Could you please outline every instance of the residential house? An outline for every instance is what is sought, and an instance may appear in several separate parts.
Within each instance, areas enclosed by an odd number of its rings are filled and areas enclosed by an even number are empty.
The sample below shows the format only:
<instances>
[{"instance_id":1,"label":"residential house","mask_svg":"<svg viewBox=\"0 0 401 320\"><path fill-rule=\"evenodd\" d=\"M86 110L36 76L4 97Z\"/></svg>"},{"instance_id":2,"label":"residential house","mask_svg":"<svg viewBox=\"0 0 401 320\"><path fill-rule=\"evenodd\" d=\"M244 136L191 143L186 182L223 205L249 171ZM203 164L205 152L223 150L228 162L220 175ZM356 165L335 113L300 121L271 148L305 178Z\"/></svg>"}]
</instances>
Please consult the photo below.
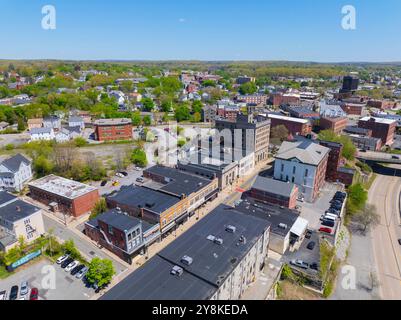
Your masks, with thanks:
<instances>
[{"instance_id":1,"label":"residential house","mask_svg":"<svg viewBox=\"0 0 401 320\"><path fill-rule=\"evenodd\" d=\"M32 162L24 156L20 154L14 156L5 160L0 163L0 187L10 191L15 191L20 192L23 188L25 183L32 179L33 175L32 170Z\"/></svg>"}]
</instances>

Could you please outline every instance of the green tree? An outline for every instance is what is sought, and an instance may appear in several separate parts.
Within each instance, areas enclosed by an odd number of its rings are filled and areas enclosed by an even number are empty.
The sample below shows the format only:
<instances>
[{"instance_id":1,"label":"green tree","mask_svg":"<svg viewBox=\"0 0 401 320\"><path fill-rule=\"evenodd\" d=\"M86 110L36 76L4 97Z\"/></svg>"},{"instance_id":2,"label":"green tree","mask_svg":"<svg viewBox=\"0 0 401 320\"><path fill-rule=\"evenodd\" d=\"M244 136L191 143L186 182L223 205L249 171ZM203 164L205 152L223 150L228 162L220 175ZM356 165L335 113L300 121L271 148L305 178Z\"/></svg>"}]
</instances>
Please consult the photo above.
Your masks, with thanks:
<instances>
[{"instance_id":1,"label":"green tree","mask_svg":"<svg viewBox=\"0 0 401 320\"><path fill-rule=\"evenodd\" d=\"M191 117L190 110L187 105L181 105L183 106L178 106L175 111L175 117L178 122L180 122L190 120Z\"/></svg>"},{"instance_id":2,"label":"green tree","mask_svg":"<svg viewBox=\"0 0 401 320\"><path fill-rule=\"evenodd\" d=\"M152 112L155 106L155 105L152 99L148 98L143 98L142 100L143 110L148 112Z\"/></svg>"},{"instance_id":3,"label":"green tree","mask_svg":"<svg viewBox=\"0 0 401 320\"><path fill-rule=\"evenodd\" d=\"M105 259L101 259L97 257L93 258L89 265L89 269L86 275L87 280L92 284L96 284L100 287L109 283L110 283L115 273L114 267L111 260Z\"/></svg>"},{"instance_id":4,"label":"green tree","mask_svg":"<svg viewBox=\"0 0 401 320\"><path fill-rule=\"evenodd\" d=\"M366 202L368 198L368 192L363 188L362 184L358 183L358 184L351 185L348 189L348 191L347 212L352 215L362 210L365 206Z\"/></svg>"},{"instance_id":5,"label":"green tree","mask_svg":"<svg viewBox=\"0 0 401 320\"><path fill-rule=\"evenodd\" d=\"M140 149L137 148L132 151L131 158L131 162L138 166L143 168L147 166L147 162L148 163L146 154L144 150Z\"/></svg>"},{"instance_id":6,"label":"green tree","mask_svg":"<svg viewBox=\"0 0 401 320\"><path fill-rule=\"evenodd\" d=\"M355 159L356 149L356 148L349 137L344 135L337 135L331 130L324 130L320 132L318 136L319 140L334 142L336 142L342 144L343 146L342 156L346 159L351 161Z\"/></svg>"},{"instance_id":7,"label":"green tree","mask_svg":"<svg viewBox=\"0 0 401 320\"><path fill-rule=\"evenodd\" d=\"M52 172L54 168L54 164L44 155L41 155L37 157L33 162L34 171L35 171L38 177L42 177L52 173Z\"/></svg>"},{"instance_id":8,"label":"green tree","mask_svg":"<svg viewBox=\"0 0 401 320\"><path fill-rule=\"evenodd\" d=\"M75 138L74 142L76 147L83 147L87 145L87 140L85 138L81 137L76 137L78 138Z\"/></svg>"},{"instance_id":9,"label":"green tree","mask_svg":"<svg viewBox=\"0 0 401 320\"><path fill-rule=\"evenodd\" d=\"M152 120L150 116L149 115L146 115L145 117L144 115L143 122L145 126L150 126L152 124Z\"/></svg>"},{"instance_id":10,"label":"green tree","mask_svg":"<svg viewBox=\"0 0 401 320\"><path fill-rule=\"evenodd\" d=\"M79 260L82 260L82 258L81 254L78 249L77 249L73 240L71 239L63 243L62 247L64 251L65 252L69 254L71 258Z\"/></svg>"},{"instance_id":11,"label":"green tree","mask_svg":"<svg viewBox=\"0 0 401 320\"><path fill-rule=\"evenodd\" d=\"M216 85L216 83L212 80L206 80L202 82L202 85L205 87L215 87Z\"/></svg>"},{"instance_id":12,"label":"green tree","mask_svg":"<svg viewBox=\"0 0 401 320\"><path fill-rule=\"evenodd\" d=\"M243 95L249 94L253 94L257 91L257 87L255 83L251 82L249 82L242 84L239 88L239 92Z\"/></svg>"},{"instance_id":13,"label":"green tree","mask_svg":"<svg viewBox=\"0 0 401 320\"><path fill-rule=\"evenodd\" d=\"M197 100L193 102L192 107L192 111L193 113L197 113L201 114L203 107L203 105L201 101Z\"/></svg>"},{"instance_id":14,"label":"green tree","mask_svg":"<svg viewBox=\"0 0 401 320\"><path fill-rule=\"evenodd\" d=\"M287 128L283 125L278 125L280 126L273 127L271 130L271 143L275 145L280 145L283 141L287 139L289 135L289 132Z\"/></svg>"},{"instance_id":15,"label":"green tree","mask_svg":"<svg viewBox=\"0 0 401 320\"><path fill-rule=\"evenodd\" d=\"M103 213L107 211L107 204L105 198L100 198L98 202L95 205L91 212L90 218L88 219L93 219L98 216L98 215Z\"/></svg>"},{"instance_id":16,"label":"green tree","mask_svg":"<svg viewBox=\"0 0 401 320\"><path fill-rule=\"evenodd\" d=\"M132 122L134 126L138 126L140 125L142 121L141 116L139 112L135 112L134 114L133 112L132 118Z\"/></svg>"}]
</instances>

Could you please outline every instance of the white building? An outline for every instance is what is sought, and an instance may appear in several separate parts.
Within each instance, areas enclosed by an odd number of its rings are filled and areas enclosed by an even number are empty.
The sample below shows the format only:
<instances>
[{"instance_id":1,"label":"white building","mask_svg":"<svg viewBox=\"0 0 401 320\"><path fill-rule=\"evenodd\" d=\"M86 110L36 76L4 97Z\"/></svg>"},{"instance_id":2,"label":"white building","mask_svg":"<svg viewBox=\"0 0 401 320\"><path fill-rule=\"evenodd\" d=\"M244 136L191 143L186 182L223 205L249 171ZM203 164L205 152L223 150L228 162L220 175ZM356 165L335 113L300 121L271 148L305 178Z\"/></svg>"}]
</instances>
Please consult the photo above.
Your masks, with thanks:
<instances>
[{"instance_id":1,"label":"white building","mask_svg":"<svg viewBox=\"0 0 401 320\"><path fill-rule=\"evenodd\" d=\"M54 140L55 138L55 134L53 128L34 128L30 130L30 134L31 138L30 141L47 141Z\"/></svg>"},{"instance_id":2,"label":"white building","mask_svg":"<svg viewBox=\"0 0 401 320\"><path fill-rule=\"evenodd\" d=\"M22 155L18 154L5 160L0 163L0 187L12 191L16 191L18 192L22 190L25 183L29 181L33 176L32 169L32 165L31 161Z\"/></svg>"},{"instance_id":3,"label":"white building","mask_svg":"<svg viewBox=\"0 0 401 320\"><path fill-rule=\"evenodd\" d=\"M70 127L66 128L62 128L55 136L55 138L58 143L62 143L67 142L71 140L73 140L78 137L81 136L79 127Z\"/></svg>"},{"instance_id":4,"label":"white building","mask_svg":"<svg viewBox=\"0 0 401 320\"><path fill-rule=\"evenodd\" d=\"M83 118L78 116L71 116L68 121L68 126L71 127L79 127L81 131L85 129L85 123Z\"/></svg>"},{"instance_id":5,"label":"white building","mask_svg":"<svg viewBox=\"0 0 401 320\"><path fill-rule=\"evenodd\" d=\"M61 129L61 120L59 117L55 116L51 116L43 119L43 127L46 128L51 128L56 131Z\"/></svg>"},{"instance_id":6,"label":"white building","mask_svg":"<svg viewBox=\"0 0 401 320\"><path fill-rule=\"evenodd\" d=\"M290 142L284 141L276 156L274 168L274 178L278 180L290 182L296 184L299 188L299 192L304 196L306 201L313 202L316 198L321 187L323 186L325 179L328 158L330 149L322 146L309 140L300 140L302 141Z\"/></svg>"}]
</instances>

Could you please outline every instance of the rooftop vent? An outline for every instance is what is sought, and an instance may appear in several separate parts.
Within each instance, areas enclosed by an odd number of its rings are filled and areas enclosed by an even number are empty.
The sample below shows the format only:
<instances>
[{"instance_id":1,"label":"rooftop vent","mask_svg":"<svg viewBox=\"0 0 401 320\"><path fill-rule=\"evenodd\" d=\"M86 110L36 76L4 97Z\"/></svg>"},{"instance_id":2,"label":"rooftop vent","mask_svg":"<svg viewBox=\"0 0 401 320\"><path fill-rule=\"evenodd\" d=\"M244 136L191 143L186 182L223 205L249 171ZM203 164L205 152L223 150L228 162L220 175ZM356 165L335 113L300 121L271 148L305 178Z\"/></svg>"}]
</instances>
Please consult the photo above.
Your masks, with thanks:
<instances>
[{"instance_id":1,"label":"rooftop vent","mask_svg":"<svg viewBox=\"0 0 401 320\"><path fill-rule=\"evenodd\" d=\"M193 263L193 258L190 257L186 255L182 257L181 262L186 265L189 266Z\"/></svg>"},{"instance_id":2,"label":"rooftop vent","mask_svg":"<svg viewBox=\"0 0 401 320\"><path fill-rule=\"evenodd\" d=\"M229 225L226 227L226 231L230 233L235 233L236 231L236 227L231 225Z\"/></svg>"},{"instance_id":3,"label":"rooftop vent","mask_svg":"<svg viewBox=\"0 0 401 320\"><path fill-rule=\"evenodd\" d=\"M211 235L210 234L207 238L207 240L212 241L213 241L217 238L215 236Z\"/></svg>"},{"instance_id":4,"label":"rooftop vent","mask_svg":"<svg viewBox=\"0 0 401 320\"><path fill-rule=\"evenodd\" d=\"M288 227L286 224L282 223L281 223L277 226L281 229L282 229L286 230Z\"/></svg>"},{"instance_id":5,"label":"rooftop vent","mask_svg":"<svg viewBox=\"0 0 401 320\"><path fill-rule=\"evenodd\" d=\"M17 212L21 212L21 207L20 206L16 206L16 210Z\"/></svg>"},{"instance_id":6,"label":"rooftop vent","mask_svg":"<svg viewBox=\"0 0 401 320\"><path fill-rule=\"evenodd\" d=\"M240 243L246 244L246 240L245 236L241 236L239 240Z\"/></svg>"},{"instance_id":7,"label":"rooftop vent","mask_svg":"<svg viewBox=\"0 0 401 320\"><path fill-rule=\"evenodd\" d=\"M214 241L214 243L218 245L222 245L223 243L223 239L219 238L216 238Z\"/></svg>"},{"instance_id":8,"label":"rooftop vent","mask_svg":"<svg viewBox=\"0 0 401 320\"><path fill-rule=\"evenodd\" d=\"M146 202L148 203L145 203L145 207L150 208L154 207L155 205L155 203L154 202L150 203Z\"/></svg>"},{"instance_id":9,"label":"rooftop vent","mask_svg":"<svg viewBox=\"0 0 401 320\"><path fill-rule=\"evenodd\" d=\"M184 270L182 270L184 269L178 266L174 266L171 270L170 274L180 277L183 273Z\"/></svg>"}]
</instances>

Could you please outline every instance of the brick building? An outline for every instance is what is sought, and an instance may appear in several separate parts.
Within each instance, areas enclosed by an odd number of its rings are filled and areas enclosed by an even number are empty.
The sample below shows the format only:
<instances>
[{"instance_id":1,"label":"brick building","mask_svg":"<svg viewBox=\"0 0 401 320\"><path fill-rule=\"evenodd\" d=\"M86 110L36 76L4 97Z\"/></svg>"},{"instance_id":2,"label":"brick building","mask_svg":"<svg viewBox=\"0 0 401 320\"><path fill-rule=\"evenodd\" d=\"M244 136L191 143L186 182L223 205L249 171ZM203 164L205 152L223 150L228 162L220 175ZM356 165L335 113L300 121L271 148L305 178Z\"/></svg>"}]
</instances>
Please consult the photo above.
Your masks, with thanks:
<instances>
[{"instance_id":1,"label":"brick building","mask_svg":"<svg viewBox=\"0 0 401 320\"><path fill-rule=\"evenodd\" d=\"M77 217L87 213L90 213L100 198L99 193L97 188L74 181L53 175L50 175L34 181L28 184L31 198L51 207L54 210Z\"/></svg>"},{"instance_id":2,"label":"brick building","mask_svg":"<svg viewBox=\"0 0 401 320\"><path fill-rule=\"evenodd\" d=\"M398 105L398 103L394 101L388 100L369 100L367 104L368 106L372 108L376 108L385 111L383 110L393 109L397 107Z\"/></svg>"},{"instance_id":3,"label":"brick building","mask_svg":"<svg viewBox=\"0 0 401 320\"><path fill-rule=\"evenodd\" d=\"M292 209L296 208L296 204L298 193L298 187L294 184L280 181L269 178L258 176L251 188L246 194L247 196L265 203L276 205L287 208Z\"/></svg>"},{"instance_id":4,"label":"brick building","mask_svg":"<svg viewBox=\"0 0 401 320\"><path fill-rule=\"evenodd\" d=\"M397 122L394 120L382 118L369 117L365 117L360 119L358 123L358 127L361 128L372 130L372 137L381 139L383 145L392 145L394 141L396 126Z\"/></svg>"},{"instance_id":5,"label":"brick building","mask_svg":"<svg viewBox=\"0 0 401 320\"><path fill-rule=\"evenodd\" d=\"M269 100L269 96L265 94L254 94L252 95L241 95L237 96L236 100L239 102L243 102L249 104L254 104L258 105L261 104L266 105L268 100Z\"/></svg>"},{"instance_id":6,"label":"brick building","mask_svg":"<svg viewBox=\"0 0 401 320\"><path fill-rule=\"evenodd\" d=\"M274 128L280 125L282 125L286 127L290 134L294 136L299 135L305 136L312 133L312 126L309 120L290 117L283 116L274 114L268 114L268 118L270 119L271 123L271 128Z\"/></svg>"},{"instance_id":7,"label":"brick building","mask_svg":"<svg viewBox=\"0 0 401 320\"><path fill-rule=\"evenodd\" d=\"M322 117L320 120L320 128L323 130L331 130L335 132L333 133L340 134L341 134L343 130L347 127L348 121L346 117Z\"/></svg>"},{"instance_id":8,"label":"brick building","mask_svg":"<svg viewBox=\"0 0 401 320\"><path fill-rule=\"evenodd\" d=\"M279 93L275 93L271 94L270 99L271 104L275 106L286 105L296 105L294 106L300 105L301 101L300 95L295 93L287 93L277 92Z\"/></svg>"},{"instance_id":9,"label":"brick building","mask_svg":"<svg viewBox=\"0 0 401 320\"><path fill-rule=\"evenodd\" d=\"M332 182L336 182L337 180L338 170L340 167L342 156L341 156L343 149L343 145L339 143L332 142L326 141L319 141L319 144L330 149L327 167L325 180Z\"/></svg>"},{"instance_id":10,"label":"brick building","mask_svg":"<svg viewBox=\"0 0 401 320\"><path fill-rule=\"evenodd\" d=\"M366 105L365 103L347 103L349 102L341 104L341 109L342 107L343 111L347 113L347 115L356 115L361 116L365 109Z\"/></svg>"},{"instance_id":11,"label":"brick building","mask_svg":"<svg viewBox=\"0 0 401 320\"><path fill-rule=\"evenodd\" d=\"M95 130L95 139L98 141L109 141L126 140L130 140L133 138L132 127L132 120L130 119L120 118L122 119L104 119L96 120L94 124Z\"/></svg>"}]
</instances>

